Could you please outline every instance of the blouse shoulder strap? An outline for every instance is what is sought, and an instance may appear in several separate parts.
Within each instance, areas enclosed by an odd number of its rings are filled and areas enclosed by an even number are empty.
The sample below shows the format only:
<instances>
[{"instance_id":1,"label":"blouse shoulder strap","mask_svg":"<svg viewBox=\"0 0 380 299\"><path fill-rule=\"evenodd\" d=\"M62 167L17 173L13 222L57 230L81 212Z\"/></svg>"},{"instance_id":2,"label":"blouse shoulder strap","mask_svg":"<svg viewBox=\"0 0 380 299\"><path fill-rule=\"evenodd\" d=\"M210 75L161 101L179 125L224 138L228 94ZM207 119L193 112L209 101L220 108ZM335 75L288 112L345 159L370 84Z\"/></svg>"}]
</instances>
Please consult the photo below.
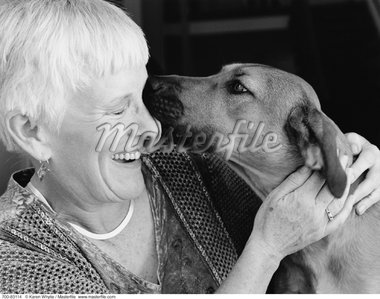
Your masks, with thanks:
<instances>
[{"instance_id":1,"label":"blouse shoulder strap","mask_svg":"<svg viewBox=\"0 0 380 299\"><path fill-rule=\"evenodd\" d=\"M173 153L156 153L144 158L145 164L150 171L161 184L174 208L179 219L182 223L213 274L215 279L219 284L225 279L235 263L237 259L237 254L233 243L226 229L220 216L214 207L213 203L199 171L191 156L186 153L171 152Z\"/></svg>"}]
</instances>

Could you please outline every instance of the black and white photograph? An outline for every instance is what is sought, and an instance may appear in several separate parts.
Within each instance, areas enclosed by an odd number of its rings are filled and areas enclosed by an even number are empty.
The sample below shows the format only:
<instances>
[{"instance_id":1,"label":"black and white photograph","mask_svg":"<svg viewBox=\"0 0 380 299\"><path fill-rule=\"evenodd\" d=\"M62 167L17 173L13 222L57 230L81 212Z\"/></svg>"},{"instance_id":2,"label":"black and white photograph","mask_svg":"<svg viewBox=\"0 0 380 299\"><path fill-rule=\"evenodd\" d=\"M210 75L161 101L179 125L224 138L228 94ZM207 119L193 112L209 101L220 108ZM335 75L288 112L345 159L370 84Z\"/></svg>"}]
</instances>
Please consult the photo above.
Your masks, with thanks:
<instances>
[{"instance_id":1,"label":"black and white photograph","mask_svg":"<svg viewBox=\"0 0 380 299\"><path fill-rule=\"evenodd\" d=\"M0 0L0 299L119 299L128 294L354 294L380 294L380 121L380 0Z\"/></svg>"}]
</instances>

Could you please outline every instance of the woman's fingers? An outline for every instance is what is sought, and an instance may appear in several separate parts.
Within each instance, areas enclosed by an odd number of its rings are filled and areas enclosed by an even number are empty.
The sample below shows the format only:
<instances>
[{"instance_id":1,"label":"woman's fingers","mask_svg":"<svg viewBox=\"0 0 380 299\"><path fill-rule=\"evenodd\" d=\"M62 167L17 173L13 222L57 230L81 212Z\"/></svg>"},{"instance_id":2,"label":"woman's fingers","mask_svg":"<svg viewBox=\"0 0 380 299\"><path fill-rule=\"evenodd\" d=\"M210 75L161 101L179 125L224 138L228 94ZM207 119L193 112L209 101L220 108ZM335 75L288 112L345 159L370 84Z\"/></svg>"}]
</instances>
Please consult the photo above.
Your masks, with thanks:
<instances>
[{"instance_id":1,"label":"woman's fingers","mask_svg":"<svg viewBox=\"0 0 380 299\"><path fill-rule=\"evenodd\" d=\"M370 207L376 203L380 200L380 189L377 189L360 201L359 205L358 203L355 209L357 214L360 215L361 215ZM356 201L356 198L353 199Z\"/></svg>"},{"instance_id":2,"label":"woman's fingers","mask_svg":"<svg viewBox=\"0 0 380 299\"><path fill-rule=\"evenodd\" d=\"M352 133L346 133L345 135L347 139L347 140L350 144L351 149L353 153L353 155L358 155L362 150L364 144L369 143L366 139L356 133Z\"/></svg>"},{"instance_id":3,"label":"woman's fingers","mask_svg":"<svg viewBox=\"0 0 380 299\"><path fill-rule=\"evenodd\" d=\"M374 145L361 136L355 133L347 133L345 136L350 144L352 151L355 156L359 155L357 159L350 167L353 171L353 182L362 174L367 170L376 164L376 163L380 158L380 152L378 148Z\"/></svg>"},{"instance_id":4,"label":"woman's fingers","mask_svg":"<svg viewBox=\"0 0 380 299\"><path fill-rule=\"evenodd\" d=\"M321 175L318 171L313 172L310 168L306 166L302 166L294 172L287 177L278 187L271 192L271 197L280 198L294 191L302 186L303 192L311 192L315 196L319 193L325 182ZM347 168L346 167L348 160L348 156L342 156L340 159L343 168Z\"/></svg>"},{"instance_id":5,"label":"woman's fingers","mask_svg":"<svg viewBox=\"0 0 380 299\"><path fill-rule=\"evenodd\" d=\"M317 200L317 196L323 187L326 181L319 172L315 171L310 177L300 188L300 192L302 192L311 196ZM331 201L333 197L332 197L329 202Z\"/></svg>"},{"instance_id":6,"label":"woman's fingers","mask_svg":"<svg viewBox=\"0 0 380 299\"><path fill-rule=\"evenodd\" d=\"M364 172L374 166L378 166L377 165L376 163L379 158L379 149L374 145L368 143L367 145L363 145L363 148L358 157L356 161L352 164L350 168L353 170L353 175L354 181L360 177Z\"/></svg>"},{"instance_id":7,"label":"woman's fingers","mask_svg":"<svg viewBox=\"0 0 380 299\"><path fill-rule=\"evenodd\" d=\"M343 204L340 208L340 209L337 208L338 204L336 202L335 198L330 191L327 185L328 184L325 184L318 194L316 198L316 203L320 205L322 208L326 208L328 206L330 207L331 203L333 205L332 207L333 209L331 210L340 211L343 206Z\"/></svg>"},{"instance_id":8,"label":"woman's fingers","mask_svg":"<svg viewBox=\"0 0 380 299\"><path fill-rule=\"evenodd\" d=\"M270 194L272 198L281 198L286 195L292 192L304 184L312 174L312 170L306 166L302 166L304 167L301 167L291 174L275 189Z\"/></svg>"},{"instance_id":9,"label":"woman's fingers","mask_svg":"<svg viewBox=\"0 0 380 299\"><path fill-rule=\"evenodd\" d=\"M356 189L352 195L354 197L355 203L356 203L368 196L372 194L378 186L377 185L379 184L372 173L369 172L366 177L364 181L359 184Z\"/></svg>"},{"instance_id":10,"label":"woman's fingers","mask_svg":"<svg viewBox=\"0 0 380 299\"><path fill-rule=\"evenodd\" d=\"M378 189L380 189L380 163L379 161L379 165L374 165L368 172L365 177L364 181L359 184L354 192L352 196L354 197L356 203L369 197L371 198L371 201L367 200L367 205L370 201L373 204L380 200L379 192ZM358 209L361 205L361 202L357 207ZM359 215L361 215L360 212ZM368 205L367 208L369 207Z\"/></svg>"},{"instance_id":11,"label":"woman's fingers","mask_svg":"<svg viewBox=\"0 0 380 299\"><path fill-rule=\"evenodd\" d=\"M361 203L358 204L356 210L360 216L369 206L374 204L380 200L380 196L378 189L380 189L380 153L376 146L370 144L365 146L364 146L362 151L355 163L351 167L353 174L353 179L355 180L363 173L368 170L368 172L365 177L364 181L359 184L353 194L354 199L355 203L359 202L367 198L363 204Z\"/></svg>"},{"instance_id":12,"label":"woman's fingers","mask_svg":"<svg viewBox=\"0 0 380 299\"><path fill-rule=\"evenodd\" d=\"M344 207L346 202L347 201L351 183L352 181L350 173L352 171L349 169L346 170L347 178L347 183L345 191L341 198L335 198L331 193L329 190L327 185L325 185L318 195L316 200L321 204L322 208L325 208L325 210L329 210L331 212L332 216L334 216L340 213ZM326 215L326 219L328 219L327 214Z\"/></svg>"},{"instance_id":13,"label":"woman's fingers","mask_svg":"<svg viewBox=\"0 0 380 299\"><path fill-rule=\"evenodd\" d=\"M351 146L352 150L355 155L359 155L357 159L352 166L354 180L358 179L365 171L368 171L363 181L357 187L352 196L355 203L359 202L356 207L356 213L361 216L368 208L379 201L380 201L380 150L374 145L370 143L364 138L357 134L353 133L346 134L347 139Z\"/></svg>"},{"instance_id":14,"label":"woman's fingers","mask_svg":"<svg viewBox=\"0 0 380 299\"><path fill-rule=\"evenodd\" d=\"M350 178L352 177L350 174L351 169L347 169L347 176L348 178L346 187L343 195L341 198L337 198L333 201L337 201L336 205L339 206L343 206L343 210L342 208L337 214L331 210L330 210L330 206L326 208L328 208L332 213L334 217L334 218L331 222L326 215L326 217L328 221L326 228L325 235L328 235L337 229L338 227L344 223L349 216L352 211L353 206L355 202L353 197L352 196L348 197L349 192L351 183Z\"/></svg>"},{"instance_id":15,"label":"woman's fingers","mask_svg":"<svg viewBox=\"0 0 380 299\"><path fill-rule=\"evenodd\" d=\"M343 200L343 204L341 201L334 200L335 198L330 191L327 185L325 184L321 190L319 192L316 198L316 203L322 205L323 209L331 204L332 204L331 209L332 207L334 211L338 212L342 209L344 202ZM344 155L344 156L340 157L340 161L343 168L345 170L348 162L348 156ZM349 177L350 171L346 170L347 180L347 181L351 180Z\"/></svg>"},{"instance_id":16,"label":"woman's fingers","mask_svg":"<svg viewBox=\"0 0 380 299\"><path fill-rule=\"evenodd\" d=\"M354 203L353 197L349 197L346 201L344 207L339 214L335 215L333 220L328 222L326 228L325 234L326 236L330 234L336 230L342 225L344 224L344 223L350 215L351 214Z\"/></svg>"}]
</instances>

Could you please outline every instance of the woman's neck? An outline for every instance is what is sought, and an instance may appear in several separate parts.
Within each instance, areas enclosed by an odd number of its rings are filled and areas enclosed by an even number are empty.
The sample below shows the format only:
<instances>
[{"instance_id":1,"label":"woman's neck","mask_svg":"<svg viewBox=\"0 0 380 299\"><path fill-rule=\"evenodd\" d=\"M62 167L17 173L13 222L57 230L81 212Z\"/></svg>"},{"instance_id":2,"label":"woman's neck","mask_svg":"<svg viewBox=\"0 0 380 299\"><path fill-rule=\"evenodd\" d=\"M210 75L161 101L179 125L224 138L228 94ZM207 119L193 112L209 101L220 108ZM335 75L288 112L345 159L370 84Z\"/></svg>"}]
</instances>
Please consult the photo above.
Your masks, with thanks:
<instances>
[{"instance_id":1,"label":"woman's neck","mask_svg":"<svg viewBox=\"0 0 380 299\"><path fill-rule=\"evenodd\" d=\"M66 190L61 184L55 183L53 179L48 179L46 177L42 183L35 174L30 181L36 189L43 195L51 207L58 215L59 219L78 225L93 233L104 234L114 230L124 219L128 212L132 199L126 199L122 201L108 202L105 203L95 199L85 194L79 194L74 190ZM145 192L140 197L144 196Z\"/></svg>"}]
</instances>

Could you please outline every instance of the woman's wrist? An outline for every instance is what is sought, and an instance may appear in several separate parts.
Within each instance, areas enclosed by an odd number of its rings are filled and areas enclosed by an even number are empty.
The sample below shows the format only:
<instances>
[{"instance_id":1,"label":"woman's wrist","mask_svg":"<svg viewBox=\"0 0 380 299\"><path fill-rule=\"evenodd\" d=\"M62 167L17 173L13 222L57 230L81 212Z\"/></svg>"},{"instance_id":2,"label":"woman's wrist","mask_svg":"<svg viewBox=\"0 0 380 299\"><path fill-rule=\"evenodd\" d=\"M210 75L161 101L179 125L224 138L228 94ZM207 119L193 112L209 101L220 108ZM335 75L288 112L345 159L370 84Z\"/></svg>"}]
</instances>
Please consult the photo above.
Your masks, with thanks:
<instances>
[{"instance_id":1,"label":"woman's wrist","mask_svg":"<svg viewBox=\"0 0 380 299\"><path fill-rule=\"evenodd\" d=\"M263 240L263 238L254 232L253 232L246 245L244 250L246 250L250 252L254 252L258 255L262 257L263 260L267 263L269 267L273 267L277 269L281 261L284 257L276 248L271 247L268 243Z\"/></svg>"},{"instance_id":2,"label":"woman's wrist","mask_svg":"<svg viewBox=\"0 0 380 299\"><path fill-rule=\"evenodd\" d=\"M267 248L264 241L259 236L251 236L237 262L227 278L221 285L217 292L218 293L265 293L272 277L274 273L277 269L282 258Z\"/></svg>"}]
</instances>

